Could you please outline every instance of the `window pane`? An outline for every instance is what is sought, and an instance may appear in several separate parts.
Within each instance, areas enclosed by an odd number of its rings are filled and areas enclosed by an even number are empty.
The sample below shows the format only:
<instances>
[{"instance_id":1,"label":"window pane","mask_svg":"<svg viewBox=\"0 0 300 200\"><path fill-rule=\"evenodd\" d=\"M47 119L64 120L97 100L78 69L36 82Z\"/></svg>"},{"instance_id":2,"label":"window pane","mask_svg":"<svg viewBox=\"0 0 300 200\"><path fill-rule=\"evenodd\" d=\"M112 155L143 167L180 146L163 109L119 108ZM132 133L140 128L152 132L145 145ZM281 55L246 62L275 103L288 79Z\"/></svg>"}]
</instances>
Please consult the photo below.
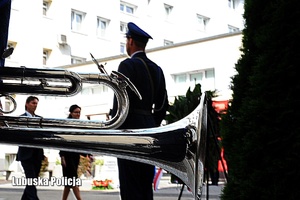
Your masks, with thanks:
<instances>
[{"instance_id":1,"label":"window pane","mask_svg":"<svg viewBox=\"0 0 300 200\"><path fill-rule=\"evenodd\" d=\"M75 12L73 11L72 10L71 18L72 22L71 20L71 26L72 30L78 30L76 31L80 30L83 19L83 15Z\"/></svg>"},{"instance_id":2,"label":"window pane","mask_svg":"<svg viewBox=\"0 0 300 200\"><path fill-rule=\"evenodd\" d=\"M95 87L90 90L92 90L92 94L101 94L103 92L103 88L100 86L96 87Z\"/></svg>"},{"instance_id":3,"label":"window pane","mask_svg":"<svg viewBox=\"0 0 300 200\"><path fill-rule=\"evenodd\" d=\"M48 6L48 2L45 2L44 0L43 5L43 15L46 15L47 14Z\"/></svg>"},{"instance_id":4,"label":"window pane","mask_svg":"<svg viewBox=\"0 0 300 200\"><path fill-rule=\"evenodd\" d=\"M106 20L102 19L99 19L98 17L97 22L97 27L98 25L97 30L97 35L100 36L104 37L106 33L107 25L108 27L108 22Z\"/></svg>"},{"instance_id":5,"label":"window pane","mask_svg":"<svg viewBox=\"0 0 300 200\"><path fill-rule=\"evenodd\" d=\"M75 64L84 62L87 60L85 58L75 57L71 57L71 64Z\"/></svg>"},{"instance_id":6,"label":"window pane","mask_svg":"<svg viewBox=\"0 0 300 200\"><path fill-rule=\"evenodd\" d=\"M43 51L43 65L46 65L47 63L48 56L48 52L47 51Z\"/></svg>"},{"instance_id":7,"label":"window pane","mask_svg":"<svg viewBox=\"0 0 300 200\"><path fill-rule=\"evenodd\" d=\"M164 46L170 45L174 44L173 41L165 40L164 41Z\"/></svg>"},{"instance_id":8,"label":"window pane","mask_svg":"<svg viewBox=\"0 0 300 200\"><path fill-rule=\"evenodd\" d=\"M205 71L205 78L208 78L206 79L210 78L214 78L214 70L213 69Z\"/></svg>"},{"instance_id":9,"label":"window pane","mask_svg":"<svg viewBox=\"0 0 300 200\"><path fill-rule=\"evenodd\" d=\"M106 22L104 21L99 20L98 25L99 28L103 30L107 29L106 28Z\"/></svg>"},{"instance_id":10,"label":"window pane","mask_svg":"<svg viewBox=\"0 0 300 200\"><path fill-rule=\"evenodd\" d=\"M165 11L167 16L170 15L171 12L173 7L169 5L165 4L164 3Z\"/></svg>"},{"instance_id":11,"label":"window pane","mask_svg":"<svg viewBox=\"0 0 300 200\"><path fill-rule=\"evenodd\" d=\"M191 74L190 77L190 81L196 83L200 83L203 77L203 74L201 73L194 73L196 74Z\"/></svg>"},{"instance_id":12,"label":"window pane","mask_svg":"<svg viewBox=\"0 0 300 200\"><path fill-rule=\"evenodd\" d=\"M175 83L185 83L186 81L186 74L181 74L179 75L175 75L174 77Z\"/></svg>"},{"instance_id":13,"label":"window pane","mask_svg":"<svg viewBox=\"0 0 300 200\"><path fill-rule=\"evenodd\" d=\"M91 89L89 88L84 88L81 90L81 94L84 95L89 95L91 92L90 93Z\"/></svg>"},{"instance_id":14,"label":"window pane","mask_svg":"<svg viewBox=\"0 0 300 200\"><path fill-rule=\"evenodd\" d=\"M122 44L120 46L120 53L124 54L125 52L125 46L126 45Z\"/></svg>"},{"instance_id":15,"label":"window pane","mask_svg":"<svg viewBox=\"0 0 300 200\"><path fill-rule=\"evenodd\" d=\"M82 16L78 14L76 14L76 21L78 24L82 22Z\"/></svg>"},{"instance_id":16,"label":"window pane","mask_svg":"<svg viewBox=\"0 0 300 200\"><path fill-rule=\"evenodd\" d=\"M132 14L133 14L133 8L131 7L126 6L126 12Z\"/></svg>"}]
</instances>

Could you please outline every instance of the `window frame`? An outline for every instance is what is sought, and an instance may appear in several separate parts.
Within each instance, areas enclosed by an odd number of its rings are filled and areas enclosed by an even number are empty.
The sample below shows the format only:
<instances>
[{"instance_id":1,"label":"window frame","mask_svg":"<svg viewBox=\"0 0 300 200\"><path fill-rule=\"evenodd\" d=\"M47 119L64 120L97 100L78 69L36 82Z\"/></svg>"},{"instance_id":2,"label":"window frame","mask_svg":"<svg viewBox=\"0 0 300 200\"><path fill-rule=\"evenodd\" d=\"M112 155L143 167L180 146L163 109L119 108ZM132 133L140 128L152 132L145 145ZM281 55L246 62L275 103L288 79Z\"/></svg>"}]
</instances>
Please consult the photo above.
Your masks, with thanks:
<instances>
[{"instance_id":1,"label":"window frame","mask_svg":"<svg viewBox=\"0 0 300 200\"><path fill-rule=\"evenodd\" d=\"M168 4L164 4L165 13L167 17L171 15L173 8L173 6Z\"/></svg>"},{"instance_id":2,"label":"window frame","mask_svg":"<svg viewBox=\"0 0 300 200\"><path fill-rule=\"evenodd\" d=\"M110 22L110 20L102 17L97 17L97 36L100 37L106 37L107 30ZM102 25L100 28L99 24L100 26L100 22L104 22L105 26L105 28L102 28Z\"/></svg>"},{"instance_id":3,"label":"window frame","mask_svg":"<svg viewBox=\"0 0 300 200\"><path fill-rule=\"evenodd\" d=\"M120 52L121 54L125 54L126 52L126 44L122 42L120 44Z\"/></svg>"},{"instance_id":4,"label":"window frame","mask_svg":"<svg viewBox=\"0 0 300 200\"><path fill-rule=\"evenodd\" d=\"M51 2L50 0L43 0L43 5L42 6L43 12L43 16L47 16L49 8L50 8Z\"/></svg>"},{"instance_id":5,"label":"window frame","mask_svg":"<svg viewBox=\"0 0 300 200\"><path fill-rule=\"evenodd\" d=\"M125 22L120 22L120 33L122 34L126 34L128 30L127 23Z\"/></svg>"},{"instance_id":6,"label":"window frame","mask_svg":"<svg viewBox=\"0 0 300 200\"><path fill-rule=\"evenodd\" d=\"M104 84L100 84L95 86L94 85L90 85L83 87L80 93L82 94L80 95L101 95L105 94L109 92L109 87Z\"/></svg>"},{"instance_id":7,"label":"window frame","mask_svg":"<svg viewBox=\"0 0 300 200\"><path fill-rule=\"evenodd\" d=\"M173 82L176 86L180 92L185 92L188 87L193 87L195 84L200 83L202 88L212 90L216 89L215 88L215 69L213 68L207 68L207 69L192 71L185 72L181 73L171 74L171 76L173 80ZM201 80L192 80L192 76L197 74L202 74L201 76ZM185 80L183 81L182 82L183 79L179 77L181 76L185 76ZM212 76L209 76L208 78L208 73L212 73Z\"/></svg>"},{"instance_id":8,"label":"window frame","mask_svg":"<svg viewBox=\"0 0 300 200\"><path fill-rule=\"evenodd\" d=\"M174 44L174 42L173 41L164 39L164 46L169 46Z\"/></svg>"},{"instance_id":9,"label":"window frame","mask_svg":"<svg viewBox=\"0 0 300 200\"><path fill-rule=\"evenodd\" d=\"M43 48L43 65L45 68L48 64L48 63L50 56L52 50L51 49Z\"/></svg>"},{"instance_id":10,"label":"window frame","mask_svg":"<svg viewBox=\"0 0 300 200\"><path fill-rule=\"evenodd\" d=\"M128 2L121 1L120 4L120 12L125 13L123 14L135 15L135 13L137 8L138 7L132 4L126 3ZM130 10L132 10L132 12L127 12Z\"/></svg>"},{"instance_id":11,"label":"window frame","mask_svg":"<svg viewBox=\"0 0 300 200\"><path fill-rule=\"evenodd\" d=\"M228 29L229 33L238 32L240 29L237 27L230 25L228 25Z\"/></svg>"},{"instance_id":12,"label":"window frame","mask_svg":"<svg viewBox=\"0 0 300 200\"><path fill-rule=\"evenodd\" d=\"M81 32L83 31L83 26L86 13L76 10L72 9L71 12L71 29L72 31ZM75 16L79 16L81 17L81 21L80 22L76 22L78 21L74 19L78 18Z\"/></svg>"},{"instance_id":13,"label":"window frame","mask_svg":"<svg viewBox=\"0 0 300 200\"><path fill-rule=\"evenodd\" d=\"M239 4L238 0L228 0L228 7L231 9L236 10Z\"/></svg>"},{"instance_id":14,"label":"window frame","mask_svg":"<svg viewBox=\"0 0 300 200\"><path fill-rule=\"evenodd\" d=\"M203 15L197 14L196 13L198 25L200 30L205 31L207 28L208 24L210 20L210 18Z\"/></svg>"},{"instance_id":15,"label":"window frame","mask_svg":"<svg viewBox=\"0 0 300 200\"><path fill-rule=\"evenodd\" d=\"M77 64L81 63L86 62L86 58L75 56L71 56L71 64L74 65L72 64Z\"/></svg>"}]
</instances>

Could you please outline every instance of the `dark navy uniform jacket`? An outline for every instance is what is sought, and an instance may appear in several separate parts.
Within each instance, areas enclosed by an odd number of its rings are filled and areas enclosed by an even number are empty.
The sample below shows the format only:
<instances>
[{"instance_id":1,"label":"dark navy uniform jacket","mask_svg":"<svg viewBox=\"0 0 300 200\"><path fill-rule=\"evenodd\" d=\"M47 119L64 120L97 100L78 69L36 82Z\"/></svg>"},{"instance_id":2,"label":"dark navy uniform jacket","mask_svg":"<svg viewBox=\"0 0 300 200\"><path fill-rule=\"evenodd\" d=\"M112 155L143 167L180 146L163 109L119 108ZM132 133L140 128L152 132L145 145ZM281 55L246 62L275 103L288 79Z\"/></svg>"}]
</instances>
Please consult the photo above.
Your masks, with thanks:
<instances>
[{"instance_id":1,"label":"dark navy uniform jacket","mask_svg":"<svg viewBox=\"0 0 300 200\"><path fill-rule=\"evenodd\" d=\"M43 160L44 158L44 152L42 148L26 147L19 146L16 158L17 161L24 161L30 159L39 160ZM25 113L20 116L27 116L27 114ZM42 116L35 115L35 117L40 117Z\"/></svg>"},{"instance_id":2,"label":"dark navy uniform jacket","mask_svg":"<svg viewBox=\"0 0 300 200\"><path fill-rule=\"evenodd\" d=\"M156 127L160 125L166 114L166 111L168 107L168 100L165 82L165 78L162 69L154 62L147 58L145 52L138 52L131 57L121 62L119 66L118 71L125 75L135 86L138 90L142 97L141 101L136 94L127 86L127 90L129 97L129 101L130 105L129 109L129 113L125 121L119 129L138 128L145 128ZM116 112L117 103L115 98L114 103L113 116ZM142 61L137 58L141 58L147 65L149 70L149 73L145 65ZM150 73L153 84L153 90L152 88L149 74ZM154 103L154 109L151 108Z\"/></svg>"}]
</instances>

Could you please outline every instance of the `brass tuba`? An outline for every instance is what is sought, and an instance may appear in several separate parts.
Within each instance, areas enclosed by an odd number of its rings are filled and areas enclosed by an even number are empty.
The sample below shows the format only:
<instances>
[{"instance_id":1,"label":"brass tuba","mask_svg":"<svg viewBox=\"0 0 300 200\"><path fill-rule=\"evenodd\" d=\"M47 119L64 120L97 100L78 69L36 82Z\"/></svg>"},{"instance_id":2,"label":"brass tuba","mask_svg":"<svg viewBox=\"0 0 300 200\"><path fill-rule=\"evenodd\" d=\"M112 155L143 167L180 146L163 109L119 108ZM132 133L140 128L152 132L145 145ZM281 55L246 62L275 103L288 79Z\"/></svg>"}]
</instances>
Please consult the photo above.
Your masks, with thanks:
<instances>
[{"instance_id":1,"label":"brass tuba","mask_svg":"<svg viewBox=\"0 0 300 200\"><path fill-rule=\"evenodd\" d=\"M45 69L15 69L4 67L0 67L0 80L8 79L10 75L15 79L20 79L21 83L17 84L1 83L0 94L7 95L13 93L53 95L72 95L78 93L83 82L93 82L97 81L106 84L113 89L118 100L118 113L110 122L101 124L98 122L86 120L34 118L21 117L0 116L0 143L24 146L56 149L60 150L84 152L89 153L107 155L130 160L151 164L162 168L172 173L181 179L191 190L195 200L200 199L204 180L204 168L206 149L206 143L208 127L207 116L207 98L205 93L202 94L200 102L197 108L190 114L179 121L168 125L155 128L141 129L113 130L123 123L127 115L129 107L129 103L127 93L125 88L128 86L135 91L138 96L139 94L133 84L124 76L117 72L113 72L109 77L107 73L93 74L78 74L66 71ZM52 88L48 83L48 79L62 79L69 83L69 85ZM39 84L27 87L23 86L22 80L30 77L38 80Z\"/></svg>"}]
</instances>

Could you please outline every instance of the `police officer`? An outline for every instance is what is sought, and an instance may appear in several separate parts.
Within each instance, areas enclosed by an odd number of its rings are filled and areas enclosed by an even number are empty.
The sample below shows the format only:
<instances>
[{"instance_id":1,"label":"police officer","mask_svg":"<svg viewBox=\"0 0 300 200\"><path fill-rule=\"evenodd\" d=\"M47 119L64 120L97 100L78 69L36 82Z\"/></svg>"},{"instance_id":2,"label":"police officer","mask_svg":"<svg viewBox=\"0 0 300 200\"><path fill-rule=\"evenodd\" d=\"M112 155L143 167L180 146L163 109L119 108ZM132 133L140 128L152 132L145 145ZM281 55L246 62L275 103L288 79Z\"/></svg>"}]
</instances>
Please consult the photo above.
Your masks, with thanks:
<instances>
[{"instance_id":1,"label":"police officer","mask_svg":"<svg viewBox=\"0 0 300 200\"><path fill-rule=\"evenodd\" d=\"M164 118L168 107L168 101L164 73L160 67L146 56L145 49L148 40L153 38L149 34L144 31L135 24L129 21L128 26L128 31L126 35L127 40L126 45L127 54L131 57L122 61L119 66L118 71L120 72L130 79L132 83L136 86L142 97L141 101L136 94L129 89L127 90L130 104L129 113L125 121L120 128L121 129L150 128L159 126ZM153 200L153 190L152 186L155 170L155 166L128 160L118 159L119 176L120 186L120 194L122 200ZM117 104L116 99L114 99L113 116L116 112L116 108Z\"/></svg>"}]
</instances>

